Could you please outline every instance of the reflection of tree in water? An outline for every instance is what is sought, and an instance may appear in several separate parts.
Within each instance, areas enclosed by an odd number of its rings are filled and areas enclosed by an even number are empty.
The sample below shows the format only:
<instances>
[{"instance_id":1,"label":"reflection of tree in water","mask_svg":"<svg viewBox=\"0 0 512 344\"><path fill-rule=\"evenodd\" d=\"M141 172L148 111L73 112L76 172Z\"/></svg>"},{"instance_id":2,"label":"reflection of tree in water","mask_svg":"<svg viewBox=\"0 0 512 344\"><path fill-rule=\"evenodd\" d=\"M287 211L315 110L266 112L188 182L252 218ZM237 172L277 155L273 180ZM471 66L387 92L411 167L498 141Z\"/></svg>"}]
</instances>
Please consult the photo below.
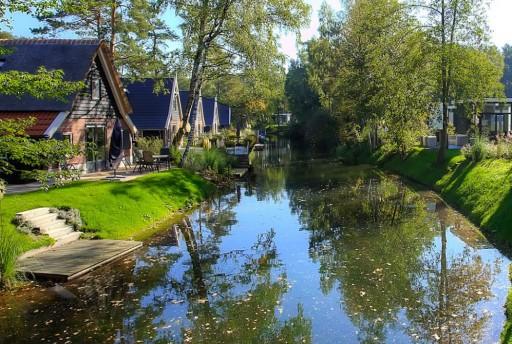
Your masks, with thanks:
<instances>
[{"instance_id":1,"label":"reflection of tree in water","mask_svg":"<svg viewBox=\"0 0 512 344\"><path fill-rule=\"evenodd\" d=\"M156 242L138 255L136 260L127 260L88 276L81 282L65 285L78 299L54 302L50 299L37 305L26 304L23 316L25 322L11 322L15 327L0 325L0 337L11 343L41 341L42 337L52 341L63 341L101 343L105 342L126 343L144 342L151 343L237 343L241 341L263 343L294 343L311 342L311 321L305 318L301 305L285 322L279 318L280 300L288 288L286 274L277 256L273 230L261 236L252 248L246 251L220 252L222 237L229 234L231 225L235 223L233 208L237 204L236 195L221 198L204 208L199 219L195 221L186 220L184 224L170 229L168 235L175 236L177 228L183 243L181 254L173 245L177 240L162 238L163 246ZM175 271L183 269L183 277Z\"/></svg>"},{"instance_id":2,"label":"reflection of tree in water","mask_svg":"<svg viewBox=\"0 0 512 344\"><path fill-rule=\"evenodd\" d=\"M414 288L422 295L422 307L417 308L410 312L409 316L413 324L411 330L415 335L436 340L441 343L457 343L482 342L486 327L490 318L490 314L477 309L478 302L491 298L491 287L495 276L499 271L499 262L497 261L495 266L485 263L479 255L472 252L467 246L460 254L448 256L447 243L447 233L449 226L446 221L448 211L442 203L438 209L439 220L437 224L441 233L440 242L440 248L430 250L424 257L424 266L423 273L417 277Z\"/></svg>"},{"instance_id":3,"label":"reflection of tree in water","mask_svg":"<svg viewBox=\"0 0 512 344\"><path fill-rule=\"evenodd\" d=\"M302 306L298 305L298 315L282 323L276 315L276 307L279 307L280 300L289 288L286 275L277 256L276 248L273 241L275 233L271 230L270 232L260 235L257 241L249 251L236 251L218 255L214 265L208 258L207 264L203 264L201 250L194 250L195 242L186 242L191 259L192 280L183 279L182 283L191 284L196 292L191 298L190 294L185 295L189 299L188 310L190 325L182 328L182 337L184 342L201 343L246 343L250 342L261 343L311 343L311 322L304 317ZM193 241L192 229L185 225L182 230L186 241Z\"/></svg>"},{"instance_id":4,"label":"reflection of tree in water","mask_svg":"<svg viewBox=\"0 0 512 344\"><path fill-rule=\"evenodd\" d=\"M488 277L493 270L467 249L462 257L446 257L446 248L440 250L434 244L434 238L438 233L434 214L427 213L424 202L418 194L391 178L367 179L362 178L346 186L338 186L312 192L311 188L291 191L291 203L305 228L310 231L310 255L320 266L321 279L320 284L325 294L339 287L345 310L359 329L359 342L378 343L386 340L387 331L392 328L396 329L402 326L404 312L415 325L414 331L402 330L417 339L436 340L437 336L444 338L438 330L444 325L451 326L451 331L465 332L466 337L452 335L451 339L456 342L461 338L478 338L486 324L486 316L473 319L476 303L489 296L491 282ZM438 256L444 253L445 261L426 259L426 252L437 252ZM443 303L428 299L440 295L440 285L443 289ZM440 309L449 316L442 320ZM474 292L469 292L466 285Z\"/></svg>"}]
</instances>

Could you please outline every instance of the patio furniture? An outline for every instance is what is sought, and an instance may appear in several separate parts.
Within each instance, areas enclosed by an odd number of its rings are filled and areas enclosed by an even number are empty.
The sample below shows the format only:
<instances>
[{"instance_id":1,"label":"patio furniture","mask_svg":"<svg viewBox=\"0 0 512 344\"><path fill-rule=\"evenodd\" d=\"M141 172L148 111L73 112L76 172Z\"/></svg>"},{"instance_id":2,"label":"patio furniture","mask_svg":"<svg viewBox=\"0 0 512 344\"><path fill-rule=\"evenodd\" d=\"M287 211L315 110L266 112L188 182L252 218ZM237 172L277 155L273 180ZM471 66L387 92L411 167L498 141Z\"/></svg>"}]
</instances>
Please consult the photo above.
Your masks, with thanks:
<instances>
[{"instance_id":1,"label":"patio furniture","mask_svg":"<svg viewBox=\"0 0 512 344\"><path fill-rule=\"evenodd\" d=\"M163 148L160 150L160 154L152 156L159 161L157 162L164 163L167 167L167 169L170 169L171 165L170 157L171 157L169 148Z\"/></svg>"},{"instance_id":2,"label":"patio furniture","mask_svg":"<svg viewBox=\"0 0 512 344\"><path fill-rule=\"evenodd\" d=\"M136 149L135 149L133 153L134 157L133 155L134 167L133 172L134 174L136 170L139 169L139 172L142 172L143 164L143 154L142 150Z\"/></svg>"},{"instance_id":3,"label":"patio furniture","mask_svg":"<svg viewBox=\"0 0 512 344\"><path fill-rule=\"evenodd\" d=\"M153 153L150 151L143 151L143 158L141 163L144 168L154 171L156 167L156 170L159 171L159 165L155 158L154 157Z\"/></svg>"}]
</instances>

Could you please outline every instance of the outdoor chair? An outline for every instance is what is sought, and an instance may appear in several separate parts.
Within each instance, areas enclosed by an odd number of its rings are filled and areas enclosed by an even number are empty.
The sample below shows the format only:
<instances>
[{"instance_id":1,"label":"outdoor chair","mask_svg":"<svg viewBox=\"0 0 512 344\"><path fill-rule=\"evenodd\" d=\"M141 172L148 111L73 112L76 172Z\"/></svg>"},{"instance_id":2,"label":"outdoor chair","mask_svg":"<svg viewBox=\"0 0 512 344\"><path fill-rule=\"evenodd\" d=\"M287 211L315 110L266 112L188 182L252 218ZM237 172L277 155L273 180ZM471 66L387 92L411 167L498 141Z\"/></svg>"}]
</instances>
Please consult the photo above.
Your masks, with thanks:
<instances>
[{"instance_id":1,"label":"outdoor chair","mask_svg":"<svg viewBox=\"0 0 512 344\"><path fill-rule=\"evenodd\" d=\"M133 172L134 174L136 170L139 169L139 172L142 172L143 164L143 154L142 150L136 149L135 149L133 153L134 167Z\"/></svg>"},{"instance_id":2,"label":"outdoor chair","mask_svg":"<svg viewBox=\"0 0 512 344\"><path fill-rule=\"evenodd\" d=\"M171 160L170 152L170 148L165 148L165 147L160 149L160 155L165 155L168 157L159 161L165 163L167 168L170 169L171 165L171 163L170 158Z\"/></svg>"},{"instance_id":3,"label":"outdoor chair","mask_svg":"<svg viewBox=\"0 0 512 344\"><path fill-rule=\"evenodd\" d=\"M142 164L145 168L153 171L156 168L157 171L159 171L159 165L155 160L151 151L143 151L143 155Z\"/></svg>"}]
</instances>

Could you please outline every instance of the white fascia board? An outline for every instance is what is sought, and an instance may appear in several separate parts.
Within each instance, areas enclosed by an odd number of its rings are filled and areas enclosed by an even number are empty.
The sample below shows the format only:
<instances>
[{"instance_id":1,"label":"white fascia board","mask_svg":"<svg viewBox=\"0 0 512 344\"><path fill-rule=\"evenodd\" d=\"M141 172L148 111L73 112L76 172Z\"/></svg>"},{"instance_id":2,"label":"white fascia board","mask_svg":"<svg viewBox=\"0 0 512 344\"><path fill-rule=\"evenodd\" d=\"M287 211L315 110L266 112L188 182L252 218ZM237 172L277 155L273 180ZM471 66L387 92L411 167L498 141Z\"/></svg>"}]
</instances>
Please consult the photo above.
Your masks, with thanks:
<instances>
[{"instance_id":1,"label":"white fascia board","mask_svg":"<svg viewBox=\"0 0 512 344\"><path fill-rule=\"evenodd\" d=\"M52 138L57 131L63 123L64 121L67 117L69 113L70 112L66 111L64 112L60 112L56 117L51 124L46 130L44 133L44 137Z\"/></svg>"}]
</instances>

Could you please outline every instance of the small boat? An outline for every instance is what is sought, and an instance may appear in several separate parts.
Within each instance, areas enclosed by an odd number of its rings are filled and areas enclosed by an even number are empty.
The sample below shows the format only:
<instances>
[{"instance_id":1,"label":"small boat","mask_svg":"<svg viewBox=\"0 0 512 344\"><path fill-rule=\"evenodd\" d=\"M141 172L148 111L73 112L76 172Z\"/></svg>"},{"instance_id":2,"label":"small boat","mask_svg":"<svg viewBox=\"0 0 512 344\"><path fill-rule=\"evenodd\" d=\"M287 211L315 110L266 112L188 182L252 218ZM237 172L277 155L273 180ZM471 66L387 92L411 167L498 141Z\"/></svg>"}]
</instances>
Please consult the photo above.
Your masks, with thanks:
<instances>
[{"instance_id":1,"label":"small boat","mask_svg":"<svg viewBox=\"0 0 512 344\"><path fill-rule=\"evenodd\" d=\"M259 144L255 144L253 148L254 151L263 151L264 149L264 144L258 143Z\"/></svg>"}]
</instances>

